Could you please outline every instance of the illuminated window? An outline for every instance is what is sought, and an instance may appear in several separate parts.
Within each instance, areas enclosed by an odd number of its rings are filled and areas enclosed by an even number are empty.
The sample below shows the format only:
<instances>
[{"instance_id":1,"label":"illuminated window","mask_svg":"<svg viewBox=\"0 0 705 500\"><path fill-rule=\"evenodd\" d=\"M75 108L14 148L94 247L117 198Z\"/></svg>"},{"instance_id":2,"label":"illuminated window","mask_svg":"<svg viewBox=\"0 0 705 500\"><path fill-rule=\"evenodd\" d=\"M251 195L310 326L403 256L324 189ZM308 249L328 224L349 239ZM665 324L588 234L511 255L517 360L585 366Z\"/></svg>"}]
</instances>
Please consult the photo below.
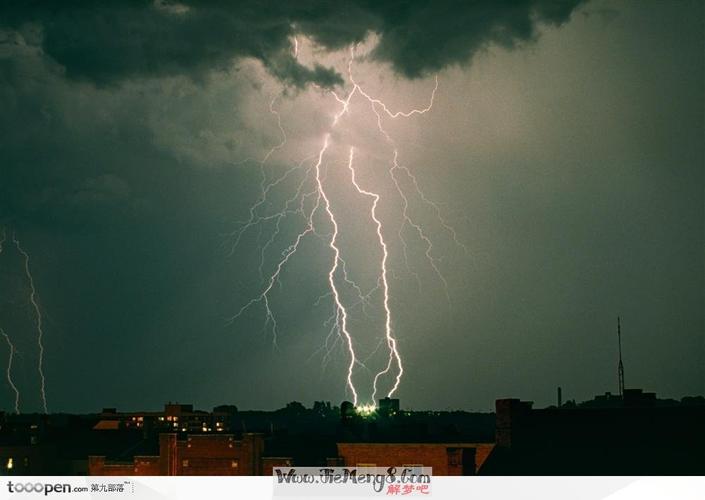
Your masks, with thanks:
<instances>
[{"instance_id":1,"label":"illuminated window","mask_svg":"<svg viewBox=\"0 0 705 500\"><path fill-rule=\"evenodd\" d=\"M187 467L189 466L189 462L187 459L182 461L182 465L183 467Z\"/></svg>"},{"instance_id":2,"label":"illuminated window","mask_svg":"<svg viewBox=\"0 0 705 500\"><path fill-rule=\"evenodd\" d=\"M231 468L238 468L238 461L234 460L232 461L231 462Z\"/></svg>"},{"instance_id":3,"label":"illuminated window","mask_svg":"<svg viewBox=\"0 0 705 500\"><path fill-rule=\"evenodd\" d=\"M8 470L9 470L13 469L14 465L12 456L7 459L6 468Z\"/></svg>"}]
</instances>

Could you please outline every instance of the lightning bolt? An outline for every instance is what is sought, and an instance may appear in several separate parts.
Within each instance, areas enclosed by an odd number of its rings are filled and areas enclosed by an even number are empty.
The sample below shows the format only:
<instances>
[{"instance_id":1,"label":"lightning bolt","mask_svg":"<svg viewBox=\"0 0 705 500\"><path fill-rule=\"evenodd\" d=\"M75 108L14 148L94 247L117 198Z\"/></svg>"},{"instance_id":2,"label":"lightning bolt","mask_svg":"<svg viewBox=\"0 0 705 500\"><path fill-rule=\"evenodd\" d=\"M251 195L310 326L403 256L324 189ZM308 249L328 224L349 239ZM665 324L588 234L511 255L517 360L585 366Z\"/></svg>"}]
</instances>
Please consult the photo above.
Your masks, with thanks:
<instances>
[{"instance_id":1,"label":"lightning bolt","mask_svg":"<svg viewBox=\"0 0 705 500\"><path fill-rule=\"evenodd\" d=\"M43 331L42 314L37 301L37 294L33 278L30 269L30 258L27 252L23 249L15 232L13 232L12 239L18 251L24 258L24 268L26 276L30 285L30 301L34 309L36 316L37 338L37 342L39 350L38 371L40 378L40 392L44 413L48 413L46 395L46 382L43 367L44 350L43 341L44 332Z\"/></svg>"},{"instance_id":2,"label":"lightning bolt","mask_svg":"<svg viewBox=\"0 0 705 500\"><path fill-rule=\"evenodd\" d=\"M15 401L14 405L15 413L19 414L19 404L20 394L18 389L14 383L11 374L14 355L16 351L14 346L11 341L9 337L4 330L0 327L0 334L4 337L7 344L9 348L9 354L7 367L6 372L6 376L8 383L14 392L15 394ZM0 248L1 251L1 245Z\"/></svg>"},{"instance_id":3,"label":"lightning bolt","mask_svg":"<svg viewBox=\"0 0 705 500\"><path fill-rule=\"evenodd\" d=\"M244 234L251 228L268 219L258 215L259 208L267 202L270 191L286 179L298 167L294 167L286 171L279 177L268 183L267 182L268 177L265 167L268 160L275 152L285 146L287 142L287 137L281 122L281 114L273 107L281 95L280 93L270 101L269 110L276 118L278 128L281 135L281 141L270 148L259 162L260 176L260 195L256 202L249 208L249 219L237 222L238 228L231 235L233 241L231 255L239 244ZM249 161L249 159L245 159L242 163Z\"/></svg>"},{"instance_id":4,"label":"lightning bolt","mask_svg":"<svg viewBox=\"0 0 705 500\"><path fill-rule=\"evenodd\" d=\"M336 219L332 210L329 198L324 189L320 173L320 167L324 153L328 147L330 135L326 134L323 147L320 152L318 161L316 165L316 181L320 195L324 200L326 212L333 227L333 232L329 241L329 245L334 255L333 264L328 274L328 279L331 291L333 295L336 308L336 316L339 320L340 331L345 338L350 356L347 375L347 384L353 396L353 404L357 405L358 395L352 380L353 371L357 361L350 333L347 326L348 314L347 310L343 304L337 287L335 281L335 273L342 261L340 251L337 246L338 226ZM346 280L349 280L346 274Z\"/></svg>"},{"instance_id":5,"label":"lightning bolt","mask_svg":"<svg viewBox=\"0 0 705 500\"><path fill-rule=\"evenodd\" d=\"M348 167L351 173L351 182L359 193L373 199L370 211L370 216L375 224L380 247L382 251L381 268L381 278L383 294L383 304L385 312L385 324L384 328L386 341L390 351L389 362L384 370L376 374L373 384L373 390L372 397L373 405L376 398L378 379L389 371L392 364L392 360L396 360L398 371L394 385L388 394L389 397L397 390L403 373L403 368L401 358L397 349L397 343L392 333L391 318L391 312L389 304L389 286L387 276L387 266L388 254L387 245L384 239L382 228L382 223L378 217L376 212L378 204L380 200L380 195L374 192L363 189L356 180L355 171L353 166L354 158L354 148L350 148Z\"/></svg>"},{"instance_id":6,"label":"lightning bolt","mask_svg":"<svg viewBox=\"0 0 705 500\"><path fill-rule=\"evenodd\" d=\"M281 115L273 107L278 96L270 102L269 111L276 116L278 128L281 134L281 141L270 149L259 162L261 171L260 196L250 208L248 220L238 222L239 228L230 235L234 238L231 250L231 256L240 243L242 238L246 231L254 227L260 227L264 223L275 220L275 230L260 251L260 260L258 271L261 279L267 249L274 241L280 230L281 220L290 214L298 214L305 215L305 206L307 199L311 197L313 193L302 193L310 172L310 167L305 173L294 196L286 201L283 209L275 214L265 215L258 213L259 209L268 202L271 190L283 182L294 172L301 169L304 163L313 157L305 158L299 163L268 183L265 168L266 162L275 151L283 147L287 141L287 136L281 122ZM228 323L232 323L242 316L248 309L257 304L263 304L265 312L265 320L264 329L271 325L274 348L278 349L278 323L270 305L270 293L279 280L281 272L289 260L297 251L300 243L308 234L314 232L313 218L320 203L320 198L317 198L314 206L306 217L306 228L298 234L293 243L282 253L282 257L277 264L274 271L268 278L264 290L257 296L241 307L237 313L228 319ZM299 207L295 211L291 207L299 200ZM322 155L327 144L319 154L319 162Z\"/></svg>"},{"instance_id":7,"label":"lightning bolt","mask_svg":"<svg viewBox=\"0 0 705 500\"><path fill-rule=\"evenodd\" d=\"M275 347L279 327L271 305L271 293L276 284L280 284L281 273L298 250L303 239L312 234L324 241L333 256L327 274L329 291L316 300L316 306L325 298L332 298L333 313L323 324L329 329L322 349L326 351L322 362L326 363L331 351L331 339L336 334L346 345L349 357L346 381L355 406L368 411L373 408L380 380L391 372L395 373L393 386L386 394L391 397L398 389L404 370L393 327L389 276L393 274L388 264L389 254L383 222L377 213L381 198L380 193L362 187L358 181L354 164L355 148L349 148L348 165L351 183L359 195L371 199L370 214L382 255L377 286L365 293L350 277L339 243L340 229L329 194L326 190L322 167L332 136L330 131L325 134L315 162L306 168L301 166L313 157L307 158L269 182L263 172L260 196L251 207L249 219L242 221L234 236L233 250L240 242L244 231L274 221L274 229L265 244L260 246L259 272L262 276L266 251L280 234L280 224L287 216L298 215L304 218L305 226L281 254L273 270L264 281L264 286L261 292L242 306L229 321L234 322L253 306L260 304L264 307L264 328L271 326ZM386 103L366 92L356 81L353 74L356 46L351 46L348 64L348 78L352 87L344 98L333 91L328 91L341 107L334 113L331 125L332 130L350 110L356 94L365 100L376 117L377 128L392 151L388 172L401 202L402 223L397 232L401 242L406 268L420 282L418 275L409 267L405 231L410 228L424 245L424 254L431 268L442 284L449 304L448 284L440 269L440 258L426 229L410 215L409 208L411 195L430 208L441 226L458 246L467 251L466 247L460 242L456 232L443 216L439 204L426 196L413 172L399 161L399 150L394 140L384 127L384 119L410 118L431 111L438 88L437 76L428 104L424 107L403 111L392 111ZM375 374L372 386L372 404L358 406L359 393L353 381L356 365L366 369L365 363L372 355L362 362L356 354L354 339L349 327L350 311L361 305L363 314L372 294L381 290L384 313L384 335L374 352L386 343L389 354L384 368ZM294 193L278 210L271 214L261 213L261 207L268 203L272 189L287 180L291 175L304 170ZM324 216L331 228L329 234L321 234L317 229L318 215ZM354 291L358 301L345 305L341 286ZM269 112L275 113L283 139L275 148L282 148L286 143L286 135L281 125L281 117L274 110L272 101ZM294 58L298 56L299 48L298 40L294 36L293 43ZM274 150L270 150L260 163L261 169ZM406 187L410 185L412 194L407 194Z\"/></svg>"},{"instance_id":8,"label":"lightning bolt","mask_svg":"<svg viewBox=\"0 0 705 500\"><path fill-rule=\"evenodd\" d=\"M2 328L0 328L0 334L4 337L9 348L9 352L8 363L6 371L6 377L9 385L15 393L15 412L19 414L19 400L20 396L19 391L15 385L11 376L12 366L15 350L10 338ZM0 255L3 251L3 246L6 240L6 228L3 227L2 231L2 235L0 238Z\"/></svg>"},{"instance_id":9,"label":"lightning bolt","mask_svg":"<svg viewBox=\"0 0 705 500\"><path fill-rule=\"evenodd\" d=\"M376 118L378 129L393 150L392 167L388 170L402 202L402 215L403 221L398 233L401 243L407 270L411 270L408 261L408 244L403 234L405 227L410 226L416 233L425 246L425 254L430 266L443 285L446 298L450 304L450 295L448 291L448 284L439 267L439 259L433 255L433 243L421 225L411 218L408 212L409 203L408 198L395 174L397 170L403 171L411 181L415 191L421 200L433 210L441 226L451 234L453 241L467 253L467 247L458 240L457 233L451 225L444 219L439 205L426 196L413 173L406 167L400 164L398 159L399 155L398 147L392 137L383 126L383 114L391 119L406 118L416 115L422 115L432 110L438 86L438 76L434 77L434 86L427 107L408 110L392 112L383 101L368 94L356 81L353 74L353 66L355 59L355 46L350 47L350 56L348 64L348 77L353 87L345 99L340 98L335 92L331 92L335 99L342 104L342 110L335 118L336 123L341 116L348 112L352 97L357 93L367 100ZM410 271L415 278L419 281L418 273Z\"/></svg>"},{"instance_id":10,"label":"lightning bolt","mask_svg":"<svg viewBox=\"0 0 705 500\"><path fill-rule=\"evenodd\" d=\"M355 59L355 46L351 46L348 67L348 78L352 84L352 89L344 100L332 91L333 96L343 107L334 119L334 124L349 111L351 100L356 93L366 99L376 117L378 130L392 148L393 156L389 173L402 202L402 215L403 221L398 233L401 242L406 267L410 270L408 259L408 245L403 233L406 226L413 228L425 246L425 255L432 269L442 283L447 301L451 302L447 281L439 267L439 259L433 255L433 243L421 225L411 218L408 212L409 203L408 197L395 174L399 170L403 171L411 181L417 195L424 203L432 208L442 227L449 232L454 242L467 253L467 247L460 242L454 229L443 217L439 205L426 196L413 173L406 167L399 163L399 151L397 145L383 125L383 115L393 120L400 117L407 118L416 115L422 115L432 110L438 86L438 77L433 78L435 83L427 106L406 111L392 111L383 101L368 94L355 80L352 69ZM379 199L377 194L373 208L373 219L378 226L378 234L384 250L383 263L385 314L385 334L390 351L387 366L375 375L373 386L372 405L374 405L379 378L389 372L395 360L398 367L398 371L394 385L386 396L391 397L398 388L403 371L401 360L394 337L391 335L388 287L386 280L386 262L388 255L381 234L381 223L374 215L374 209ZM354 179L354 170L351 166L353 183L359 192L363 192ZM420 282L417 273L412 272L413 276ZM352 163L352 149L350 159Z\"/></svg>"}]
</instances>

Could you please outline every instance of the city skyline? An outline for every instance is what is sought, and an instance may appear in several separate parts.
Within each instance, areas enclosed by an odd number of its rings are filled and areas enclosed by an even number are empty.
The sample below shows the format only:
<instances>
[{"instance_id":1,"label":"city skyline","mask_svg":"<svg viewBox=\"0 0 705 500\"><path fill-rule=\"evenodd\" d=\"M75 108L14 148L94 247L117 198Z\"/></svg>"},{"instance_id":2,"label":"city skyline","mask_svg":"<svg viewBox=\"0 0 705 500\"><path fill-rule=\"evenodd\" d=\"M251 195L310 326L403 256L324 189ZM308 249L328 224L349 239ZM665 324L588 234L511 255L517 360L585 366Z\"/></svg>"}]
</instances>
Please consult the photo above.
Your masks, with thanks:
<instances>
[{"instance_id":1,"label":"city skyline","mask_svg":"<svg viewBox=\"0 0 705 500\"><path fill-rule=\"evenodd\" d=\"M21 412L86 413L105 407L146 410L168 399L206 408L229 403L244 409L274 409L290 401L375 402L387 394L414 408L490 411L496 399L515 397L551 405L560 385L564 400L584 401L603 392L619 393L622 358L625 388L644 388L666 398L705 395L705 313L702 90L705 83L702 4L695 1L678 3L527 0L505 9L488 0L477 5L413 2L395 8L354 1L252 9L253 4L175 2L99 3L91 13L74 6L32 8L11 2L0 8L0 232L6 234L0 252L0 410L13 411L18 389ZM617 316L621 319L621 360L617 335Z\"/></svg>"}]
</instances>

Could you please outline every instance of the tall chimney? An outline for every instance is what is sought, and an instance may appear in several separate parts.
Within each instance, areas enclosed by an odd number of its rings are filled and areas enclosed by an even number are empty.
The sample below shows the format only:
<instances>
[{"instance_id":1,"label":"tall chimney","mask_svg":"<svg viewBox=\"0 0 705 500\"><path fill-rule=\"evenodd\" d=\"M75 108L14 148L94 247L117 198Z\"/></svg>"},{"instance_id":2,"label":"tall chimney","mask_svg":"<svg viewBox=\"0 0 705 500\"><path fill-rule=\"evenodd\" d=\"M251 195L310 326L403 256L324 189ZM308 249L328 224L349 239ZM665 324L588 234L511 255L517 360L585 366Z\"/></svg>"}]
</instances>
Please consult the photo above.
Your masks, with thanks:
<instances>
[{"instance_id":1,"label":"tall chimney","mask_svg":"<svg viewBox=\"0 0 705 500\"><path fill-rule=\"evenodd\" d=\"M619 393L620 397L624 398L624 368L622 360L621 345L621 323L619 315L617 318L618 350L619 355L618 368L618 375Z\"/></svg>"}]
</instances>

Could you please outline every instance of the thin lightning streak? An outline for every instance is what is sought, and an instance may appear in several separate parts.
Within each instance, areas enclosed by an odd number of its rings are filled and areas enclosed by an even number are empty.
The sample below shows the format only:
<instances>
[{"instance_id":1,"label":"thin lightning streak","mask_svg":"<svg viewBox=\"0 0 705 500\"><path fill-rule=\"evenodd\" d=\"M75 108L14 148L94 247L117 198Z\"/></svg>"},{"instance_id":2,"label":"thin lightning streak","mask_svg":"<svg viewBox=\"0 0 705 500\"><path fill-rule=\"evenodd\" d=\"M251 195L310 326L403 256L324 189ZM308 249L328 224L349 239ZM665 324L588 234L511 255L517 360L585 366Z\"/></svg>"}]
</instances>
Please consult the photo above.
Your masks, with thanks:
<instances>
[{"instance_id":1,"label":"thin lightning streak","mask_svg":"<svg viewBox=\"0 0 705 500\"><path fill-rule=\"evenodd\" d=\"M28 254L21 246L19 240L13 231L13 241L17 249L24 258L24 267L26 275L30 285L30 301L35 311L37 320L37 331L38 333L37 342L39 350L38 371L40 376L40 391L44 413L48 413L45 387L46 385L45 376L43 370L43 360L44 356L42 315L36 298L37 294L30 268L30 259Z\"/></svg>"},{"instance_id":2,"label":"thin lightning streak","mask_svg":"<svg viewBox=\"0 0 705 500\"><path fill-rule=\"evenodd\" d=\"M386 243L383 236L382 228L382 224L376 213L377 208L380 198L379 194L363 189L357 182L353 165L354 157L354 148L350 148L348 167L351 173L351 182L360 194L367 196L373 199L370 214L371 218L376 226L376 231L383 256L381 262L381 276L383 295L383 302L385 313L385 336L390 352L390 361L384 371L380 372L375 376L373 386L372 403L374 406L377 390L377 384L379 377L387 373L391 366L391 359L394 358L397 364L398 370L394 386L387 395L390 396L397 390L403 371L402 363L396 345L396 340L392 334L391 317L391 312L389 304L389 287L387 277L387 266L388 252Z\"/></svg>"},{"instance_id":3,"label":"thin lightning streak","mask_svg":"<svg viewBox=\"0 0 705 500\"><path fill-rule=\"evenodd\" d=\"M231 255L239 244L242 237L248 229L258 224L263 218L257 214L258 209L267 201L269 192L275 187L286 179L296 167L288 170L278 178L267 184L267 176L265 166L270 157L278 150L285 146L287 142L287 136L281 122L281 115L273 106L281 94L274 97L270 102L269 109L270 113L276 116L277 125L281 135L281 141L268 150L259 163L260 167L260 195L257 201L250 208L250 214L247 220L238 222L239 228L231 234L234 239L231 249Z\"/></svg>"},{"instance_id":4,"label":"thin lightning streak","mask_svg":"<svg viewBox=\"0 0 705 500\"><path fill-rule=\"evenodd\" d=\"M273 342L275 347L277 346L278 326L276 319L271 309L270 304L269 293L277 282L282 270L292 256L298 249L299 244L305 236L313 231L313 218L320 202L320 197L309 215L307 227L297 235L295 242L284 251L283 257L278 264L274 272L270 277L267 285L262 293L245 304L228 322L232 323L254 304L263 303L265 308L266 315L265 328L271 323L272 324Z\"/></svg>"},{"instance_id":5,"label":"thin lightning streak","mask_svg":"<svg viewBox=\"0 0 705 500\"><path fill-rule=\"evenodd\" d=\"M275 220L275 229L270 236L266 243L261 247L260 256L260 261L258 269L260 280L263 280L263 268L265 260L265 256L268 249L274 242L277 237L280 233L282 219L288 215L300 213L304 215L304 206L306 198L313 193L301 194L310 172L309 168L305 173L299 184L294 196L287 200L282 211L271 216L264 217L260 217L261 222L271 220ZM302 167L305 162L314 157L308 157L303 160L296 166L286 171L286 173L271 185L272 187L277 184L285 180L291 172ZM293 210L289 207L298 199L300 199L300 204L298 210Z\"/></svg>"},{"instance_id":6,"label":"thin lightning streak","mask_svg":"<svg viewBox=\"0 0 705 500\"><path fill-rule=\"evenodd\" d=\"M323 322L323 327L331 326L322 346L315 350L309 358L310 359L323 350L323 357L322 361L323 369L327 365L333 350L337 346L336 338L332 344L330 342L334 334L339 331L339 322L336 322L338 314L337 310ZM381 276L377 285L364 295L359 295L358 300L348 306L348 311L353 310L360 306L363 313L366 317L371 319L371 317L367 312L366 308L369 304L371 296L380 289L381 283ZM382 339L373 353L364 360L358 360L355 364L367 369L365 364L378 350L384 341L384 339ZM313 306L318 307L323 299L328 297L332 297L332 291L318 297ZM354 282L350 281L349 284L360 294L362 293L360 289ZM343 338L339 333L338 338Z\"/></svg>"},{"instance_id":7,"label":"thin lightning streak","mask_svg":"<svg viewBox=\"0 0 705 500\"><path fill-rule=\"evenodd\" d=\"M4 337L9 348L9 352L8 363L6 373L6 377L9 385L15 393L15 413L19 414L19 404L20 394L12 379L11 372L14 355L16 350L9 337L4 330L0 327L0 334ZM2 232L2 236L0 239L0 255L3 251L3 246L6 240L6 228L4 226Z\"/></svg>"},{"instance_id":8,"label":"thin lightning streak","mask_svg":"<svg viewBox=\"0 0 705 500\"><path fill-rule=\"evenodd\" d=\"M19 414L20 412L19 407L20 393L13 381L11 373L14 355L16 351L15 348L6 332L0 327L0 334L4 337L9 348L9 354L7 367L6 372L6 377L9 384L15 394L15 403L14 405L15 413ZM1 244L0 249L1 251Z\"/></svg>"},{"instance_id":9,"label":"thin lightning streak","mask_svg":"<svg viewBox=\"0 0 705 500\"><path fill-rule=\"evenodd\" d=\"M405 250L404 253L406 259L406 241L403 235L404 226L408 225L416 231L418 236L424 243L426 247L424 254L433 270L443 285L447 301L450 303L450 296L448 290L448 285L447 281L438 267L437 259L432 254L433 248L433 244L420 225L413 220L408 214L408 199L401 187L394 173L395 170L399 168L397 160L398 151L394 150L393 166L390 170L390 175L393 180L398 193L402 200L402 215L404 220L398 234L404 245Z\"/></svg>"},{"instance_id":10,"label":"thin lightning streak","mask_svg":"<svg viewBox=\"0 0 705 500\"><path fill-rule=\"evenodd\" d=\"M262 303L265 309L265 329L271 322L274 346L277 346L278 330L278 324L270 303L270 293L274 286L279 280L282 270L298 249L301 242L308 234L315 231L314 218L320 206L321 198L325 203L325 208L333 226L333 231L329 244L330 248L334 251L334 262L329 274L329 283L335 300L339 330L346 338L351 356L351 361L348 372L348 384L356 402L357 393L352 382L352 374L356 361L352 339L347 327L347 312L341 300L335 281L335 275L339 266L342 270L347 283L355 284L347 278L344 261L336 244L338 231L337 222L330 207L330 202L323 187L321 171L321 167L324 155L329 145L329 135L326 135L323 146L317 156L317 161L314 166L316 189L316 201L308 216L305 229L298 234L293 244L288 247L284 252L274 271L267 281L267 285L261 293L247 303L231 318L230 322L237 320L245 311L255 304ZM296 197L289 200L295 200Z\"/></svg>"},{"instance_id":11,"label":"thin lightning streak","mask_svg":"<svg viewBox=\"0 0 705 500\"><path fill-rule=\"evenodd\" d=\"M380 106L387 116L393 119L400 117L408 118L414 115L419 115L427 113L432 109L438 87L438 77L435 75L435 84L430 97L429 103L426 107L418 109L412 109L409 111L399 111L391 112L384 102L371 96L363 90L361 86L356 82L353 76L352 68L355 58L355 45L350 48L350 59L348 63L348 76L353 87L346 98L342 100L333 90L331 93L337 101L344 105L339 113L335 115L334 125L344 115L348 112L351 99L355 93L358 93L368 100L372 106ZM382 133L388 136L387 132L382 129Z\"/></svg>"},{"instance_id":12,"label":"thin lightning streak","mask_svg":"<svg viewBox=\"0 0 705 500\"><path fill-rule=\"evenodd\" d=\"M421 189L415 176L406 166L399 165L395 165L401 170L403 170L410 179L420 199L434 210L437 219L441 225L451 236L455 244L461 248L467 255L468 249L466 245L459 241L456 231L443 217L438 203L429 199Z\"/></svg>"}]
</instances>

